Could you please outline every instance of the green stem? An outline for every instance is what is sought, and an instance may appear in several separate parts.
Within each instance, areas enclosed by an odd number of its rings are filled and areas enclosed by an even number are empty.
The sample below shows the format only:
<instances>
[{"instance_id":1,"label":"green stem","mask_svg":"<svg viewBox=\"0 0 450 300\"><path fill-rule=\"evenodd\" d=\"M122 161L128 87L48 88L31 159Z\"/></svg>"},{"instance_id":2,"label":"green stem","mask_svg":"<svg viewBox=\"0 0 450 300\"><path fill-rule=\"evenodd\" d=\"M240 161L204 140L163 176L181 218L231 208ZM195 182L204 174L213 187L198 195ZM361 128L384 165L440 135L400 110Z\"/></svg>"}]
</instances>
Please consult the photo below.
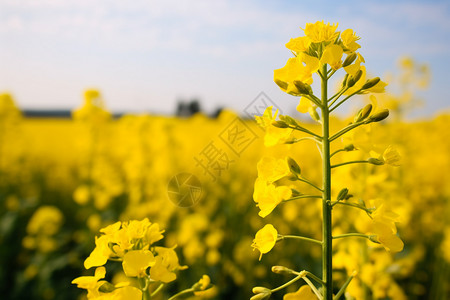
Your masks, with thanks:
<instances>
[{"instance_id":1,"label":"green stem","mask_svg":"<svg viewBox=\"0 0 450 300\"><path fill-rule=\"evenodd\" d=\"M342 234L331 237L334 239L337 239L351 237L361 237L369 239L370 237L368 235L359 233L349 233L345 234Z\"/></svg>"},{"instance_id":2,"label":"green stem","mask_svg":"<svg viewBox=\"0 0 450 300\"><path fill-rule=\"evenodd\" d=\"M287 239L297 239L306 241L322 245L322 242L318 240L301 236L291 235L281 235L280 240Z\"/></svg>"},{"instance_id":3,"label":"green stem","mask_svg":"<svg viewBox=\"0 0 450 300\"><path fill-rule=\"evenodd\" d=\"M143 297L143 300L150 300L151 298L150 292L149 289L149 284L147 278L139 278L138 280L140 289L141 289Z\"/></svg>"},{"instance_id":4,"label":"green stem","mask_svg":"<svg viewBox=\"0 0 450 300\"><path fill-rule=\"evenodd\" d=\"M362 121L360 122L359 122L349 125L341 130L335 134L330 138L330 141L332 141L341 136L347 132L357 127L366 123L366 121Z\"/></svg>"},{"instance_id":5,"label":"green stem","mask_svg":"<svg viewBox=\"0 0 450 300\"><path fill-rule=\"evenodd\" d=\"M354 275L351 275L346 281L334 298L334 300L338 300L344 293L346 289L350 283L351 281L354 277Z\"/></svg>"},{"instance_id":6,"label":"green stem","mask_svg":"<svg viewBox=\"0 0 450 300\"><path fill-rule=\"evenodd\" d=\"M306 273L307 276L314 280L318 283L322 285L325 284L322 280L315 275L308 271L301 271L305 273ZM301 272L293 272L293 274L298 275L300 275Z\"/></svg>"},{"instance_id":7,"label":"green stem","mask_svg":"<svg viewBox=\"0 0 450 300\"><path fill-rule=\"evenodd\" d=\"M188 289L187 289L180 292L174 295L167 300L172 300L177 298L177 297L185 295L191 293L195 292L194 291L192 288Z\"/></svg>"},{"instance_id":8,"label":"green stem","mask_svg":"<svg viewBox=\"0 0 450 300\"><path fill-rule=\"evenodd\" d=\"M303 178L297 177L297 180L308 184L321 192L323 192L323 190L308 180L307 180Z\"/></svg>"},{"instance_id":9,"label":"green stem","mask_svg":"<svg viewBox=\"0 0 450 300\"><path fill-rule=\"evenodd\" d=\"M331 105L330 108L330 113L340 106L341 105L347 100L351 97L360 92L363 89L360 89L356 91L345 98L333 107L331 109Z\"/></svg>"},{"instance_id":10,"label":"green stem","mask_svg":"<svg viewBox=\"0 0 450 300\"><path fill-rule=\"evenodd\" d=\"M322 77L321 91L322 103L322 157L323 179L322 212L322 242L322 279L325 284L322 285L323 289L323 300L333 300L332 268L332 235L331 231L332 227L332 206L330 205L331 195L331 173L330 154L329 123L329 116L330 112L327 103L327 78ZM327 66L325 63L322 68L322 73L327 74Z\"/></svg>"},{"instance_id":11,"label":"green stem","mask_svg":"<svg viewBox=\"0 0 450 300\"><path fill-rule=\"evenodd\" d=\"M291 280L280 286L276 288L271 290L272 293L276 292L288 286L297 281L305 276L304 272L303 274L301 274Z\"/></svg>"},{"instance_id":12,"label":"green stem","mask_svg":"<svg viewBox=\"0 0 450 300\"><path fill-rule=\"evenodd\" d=\"M330 156L330 158L337 154L341 152L346 151L345 149L341 149L334 151Z\"/></svg>"},{"instance_id":13,"label":"green stem","mask_svg":"<svg viewBox=\"0 0 450 300\"><path fill-rule=\"evenodd\" d=\"M330 108L342 95L344 93L348 90L348 87L344 87L346 88L342 88L341 91L340 91L333 96L329 99L328 98L328 102L332 101L329 105Z\"/></svg>"},{"instance_id":14,"label":"green stem","mask_svg":"<svg viewBox=\"0 0 450 300\"><path fill-rule=\"evenodd\" d=\"M157 287L159 288L157 288L151 293L151 297L155 296L158 292L162 290L162 289L165 285L162 283Z\"/></svg>"},{"instance_id":15,"label":"green stem","mask_svg":"<svg viewBox=\"0 0 450 300\"><path fill-rule=\"evenodd\" d=\"M358 160L356 161L350 161L342 163L336 164L337 165L332 165L331 168L335 168L340 166L349 165L347 164L363 163L369 163L369 161L365 160Z\"/></svg>"},{"instance_id":16,"label":"green stem","mask_svg":"<svg viewBox=\"0 0 450 300\"><path fill-rule=\"evenodd\" d=\"M295 138L284 143L287 144L291 144L306 140L310 140L312 141L321 143L321 141L316 138L310 137L305 137L297 139Z\"/></svg>"},{"instance_id":17,"label":"green stem","mask_svg":"<svg viewBox=\"0 0 450 300\"><path fill-rule=\"evenodd\" d=\"M322 197L323 196L313 195L298 195L300 196L296 196L285 200L283 200L283 202L287 202L299 199L310 198L316 198L321 199Z\"/></svg>"},{"instance_id":18,"label":"green stem","mask_svg":"<svg viewBox=\"0 0 450 300\"><path fill-rule=\"evenodd\" d=\"M333 206L338 204L342 205L349 206L361 209L370 214L372 213L372 210L364 207L360 205L353 203L343 202L337 201L335 201L330 204Z\"/></svg>"},{"instance_id":19,"label":"green stem","mask_svg":"<svg viewBox=\"0 0 450 300\"><path fill-rule=\"evenodd\" d=\"M313 132L309 131L309 130L299 126L290 126L287 128L289 128L299 131L312 135L320 139L322 139L322 137L320 135L316 134Z\"/></svg>"}]
</instances>

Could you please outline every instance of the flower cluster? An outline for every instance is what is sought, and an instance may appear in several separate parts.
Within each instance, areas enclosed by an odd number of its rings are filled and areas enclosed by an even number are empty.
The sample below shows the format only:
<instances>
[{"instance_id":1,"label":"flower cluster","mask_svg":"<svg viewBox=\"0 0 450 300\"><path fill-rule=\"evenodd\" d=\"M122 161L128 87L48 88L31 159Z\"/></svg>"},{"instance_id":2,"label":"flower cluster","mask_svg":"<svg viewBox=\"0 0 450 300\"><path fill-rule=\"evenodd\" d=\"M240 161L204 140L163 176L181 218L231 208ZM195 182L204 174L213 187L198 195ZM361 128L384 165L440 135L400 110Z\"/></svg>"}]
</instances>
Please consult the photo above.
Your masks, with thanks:
<instances>
[{"instance_id":1,"label":"flower cluster","mask_svg":"<svg viewBox=\"0 0 450 300\"><path fill-rule=\"evenodd\" d=\"M80 288L88 290L87 299L103 299L109 297L108 299L141 299L144 295L154 295L167 283L174 281L177 277L176 272L187 268L187 266L181 266L174 248L169 248L153 245L163 238L163 232L157 223L152 223L146 218L140 221L134 220L126 222L117 222L100 230L102 235L95 240L95 248L84 263L86 270L96 266L95 276L84 276L76 278L72 282ZM131 286L129 281L119 283L115 285L101 279L105 278L106 270L104 266L108 260L121 262L123 271L127 277L136 278L139 283L138 287ZM188 290L183 291L184 294L202 291L210 287L209 277L205 275L200 282ZM152 284L160 284L157 289L152 290Z\"/></svg>"}]
</instances>

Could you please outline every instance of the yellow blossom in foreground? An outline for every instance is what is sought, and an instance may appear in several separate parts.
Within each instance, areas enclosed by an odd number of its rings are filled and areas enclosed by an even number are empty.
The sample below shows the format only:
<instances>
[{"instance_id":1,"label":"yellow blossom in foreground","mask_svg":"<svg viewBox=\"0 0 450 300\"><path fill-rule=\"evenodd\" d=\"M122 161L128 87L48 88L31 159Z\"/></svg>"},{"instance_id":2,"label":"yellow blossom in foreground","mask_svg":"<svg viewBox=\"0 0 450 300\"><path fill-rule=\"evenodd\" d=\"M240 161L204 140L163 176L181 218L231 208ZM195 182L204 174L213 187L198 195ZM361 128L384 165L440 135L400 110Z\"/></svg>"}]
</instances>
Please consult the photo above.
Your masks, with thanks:
<instances>
[{"instance_id":1,"label":"yellow blossom in foreground","mask_svg":"<svg viewBox=\"0 0 450 300\"><path fill-rule=\"evenodd\" d=\"M298 291L294 293L289 293L284 295L283 300L316 300L318 299L316 295L312 292L311 288L307 285L302 285L304 286L300 287Z\"/></svg>"},{"instance_id":2,"label":"yellow blossom in foreground","mask_svg":"<svg viewBox=\"0 0 450 300\"><path fill-rule=\"evenodd\" d=\"M325 49L320 60L321 65L322 64L326 64L330 65L332 69L336 70L339 69L342 65L342 61L341 61L343 54L343 50L341 46L334 44L329 44Z\"/></svg>"},{"instance_id":3,"label":"yellow blossom in foreground","mask_svg":"<svg viewBox=\"0 0 450 300\"><path fill-rule=\"evenodd\" d=\"M343 43L344 47L348 49L348 51L353 52L360 48L360 45L355 42L361 38L357 36L356 35L352 29L347 29L343 31L340 36Z\"/></svg>"},{"instance_id":4,"label":"yellow blossom in foreground","mask_svg":"<svg viewBox=\"0 0 450 300\"><path fill-rule=\"evenodd\" d=\"M255 182L254 194L253 195L254 200L257 204L260 209L259 216L263 217L263 218L270 214L276 206L284 200L289 199L292 195L291 189L285 186L276 186L272 184L267 184L267 182L258 178L257 178Z\"/></svg>"},{"instance_id":5,"label":"yellow blossom in foreground","mask_svg":"<svg viewBox=\"0 0 450 300\"><path fill-rule=\"evenodd\" d=\"M103 267L99 267L97 268L96 268L94 276L82 276L77 278L72 281L72 284L76 284L78 288L87 289L87 290L92 289L96 287L97 283L100 279L104 278L106 273L106 269Z\"/></svg>"},{"instance_id":6,"label":"yellow blossom in foreground","mask_svg":"<svg viewBox=\"0 0 450 300\"><path fill-rule=\"evenodd\" d=\"M290 170L286 160L284 159L278 159L271 157L264 157L260 159L257 165L258 175L260 179L270 183L274 182L290 174Z\"/></svg>"},{"instance_id":7,"label":"yellow blossom in foreground","mask_svg":"<svg viewBox=\"0 0 450 300\"><path fill-rule=\"evenodd\" d=\"M383 160L385 163L386 164L394 166L400 166L401 157L397 150L395 149L391 146L389 146L384 152L382 156Z\"/></svg>"},{"instance_id":8,"label":"yellow blossom in foreground","mask_svg":"<svg viewBox=\"0 0 450 300\"><path fill-rule=\"evenodd\" d=\"M318 21L315 23L307 23L304 30L305 35L314 43L326 42L330 41L334 41L337 37L339 33L336 30L338 26L338 23L329 25L331 24L329 23L325 24L324 21Z\"/></svg>"},{"instance_id":9,"label":"yellow blossom in foreground","mask_svg":"<svg viewBox=\"0 0 450 300\"><path fill-rule=\"evenodd\" d=\"M298 96L302 94L295 84L295 81L299 81L305 84L311 85L313 81L311 69L304 65L300 57L292 57L294 58L289 58L285 66L282 68L274 70L274 81L280 88L283 91L294 96Z\"/></svg>"},{"instance_id":10,"label":"yellow blossom in foreground","mask_svg":"<svg viewBox=\"0 0 450 300\"><path fill-rule=\"evenodd\" d=\"M259 260L261 260L263 254L267 253L274 247L277 240L278 234L277 230L275 229L273 225L269 224L267 224L261 229L256 233L255 238L253 241L252 247L254 248L253 250L257 249L260 251L260 255Z\"/></svg>"},{"instance_id":11,"label":"yellow blossom in foreground","mask_svg":"<svg viewBox=\"0 0 450 300\"><path fill-rule=\"evenodd\" d=\"M130 277L142 277L147 276L145 272L148 267L152 266L155 262L155 257L150 251L146 250L133 250L127 252L124 256L122 264L123 265L123 269L126 275Z\"/></svg>"},{"instance_id":12,"label":"yellow blossom in foreground","mask_svg":"<svg viewBox=\"0 0 450 300\"><path fill-rule=\"evenodd\" d=\"M275 121L278 113L278 110L275 111L274 115L272 115L272 106L268 106L262 116L254 116L258 124L265 129L266 132L264 138L264 144L266 147L270 147L286 141L292 133L292 129L288 128L279 128L272 125L272 122Z\"/></svg>"},{"instance_id":13,"label":"yellow blossom in foreground","mask_svg":"<svg viewBox=\"0 0 450 300\"><path fill-rule=\"evenodd\" d=\"M291 38L289 42L286 45L287 48L297 53L298 54L302 52L307 51L311 43L311 41L308 37L304 36L303 37Z\"/></svg>"}]
</instances>

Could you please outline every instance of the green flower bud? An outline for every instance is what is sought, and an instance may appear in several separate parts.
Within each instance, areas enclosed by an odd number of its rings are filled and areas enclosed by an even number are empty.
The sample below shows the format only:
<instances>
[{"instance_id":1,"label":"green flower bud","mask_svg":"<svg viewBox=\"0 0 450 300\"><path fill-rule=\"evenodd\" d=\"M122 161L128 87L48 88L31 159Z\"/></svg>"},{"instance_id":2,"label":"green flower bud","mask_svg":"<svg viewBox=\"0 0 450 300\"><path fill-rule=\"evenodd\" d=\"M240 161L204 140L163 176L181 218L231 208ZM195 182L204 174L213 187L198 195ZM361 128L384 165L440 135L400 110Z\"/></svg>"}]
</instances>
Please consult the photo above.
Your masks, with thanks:
<instances>
[{"instance_id":1,"label":"green flower bud","mask_svg":"<svg viewBox=\"0 0 450 300\"><path fill-rule=\"evenodd\" d=\"M342 83L342 87L345 87L346 86L349 75L348 73L347 73L344 78Z\"/></svg>"},{"instance_id":2,"label":"green flower bud","mask_svg":"<svg viewBox=\"0 0 450 300\"><path fill-rule=\"evenodd\" d=\"M354 61L357 57L356 53L352 53L348 55L344 61L342 65L342 67L345 67L349 65L354 62Z\"/></svg>"},{"instance_id":3,"label":"green flower bud","mask_svg":"<svg viewBox=\"0 0 450 300\"><path fill-rule=\"evenodd\" d=\"M378 240L376 235L370 235L369 238L369 240L375 243L380 244L380 242Z\"/></svg>"},{"instance_id":4,"label":"green flower bud","mask_svg":"<svg viewBox=\"0 0 450 300\"><path fill-rule=\"evenodd\" d=\"M272 124L274 127L281 128L289 128L289 125L287 124L283 121L273 121Z\"/></svg>"},{"instance_id":5,"label":"green flower bud","mask_svg":"<svg viewBox=\"0 0 450 300\"><path fill-rule=\"evenodd\" d=\"M355 150L355 148L353 144L348 144L350 145L346 145L343 149L348 152L351 151Z\"/></svg>"},{"instance_id":6,"label":"green flower bud","mask_svg":"<svg viewBox=\"0 0 450 300\"><path fill-rule=\"evenodd\" d=\"M297 126L299 125L297 124L296 120L291 117L287 115L281 115L279 116L280 120L281 120L285 122L290 125Z\"/></svg>"},{"instance_id":7,"label":"green flower bud","mask_svg":"<svg viewBox=\"0 0 450 300\"><path fill-rule=\"evenodd\" d=\"M290 157L287 157L287 162L291 172L297 176L300 176L301 172L301 170L299 166L295 160Z\"/></svg>"},{"instance_id":8,"label":"green flower bud","mask_svg":"<svg viewBox=\"0 0 450 300\"><path fill-rule=\"evenodd\" d=\"M385 163L381 160L376 158L371 157L373 158L369 158L368 161L370 164L377 165L382 165Z\"/></svg>"},{"instance_id":9,"label":"green flower bud","mask_svg":"<svg viewBox=\"0 0 450 300\"><path fill-rule=\"evenodd\" d=\"M363 85L362 89L365 90L363 89L368 89L376 85L380 80L379 76L374 78L369 80Z\"/></svg>"},{"instance_id":10,"label":"green flower bud","mask_svg":"<svg viewBox=\"0 0 450 300\"><path fill-rule=\"evenodd\" d=\"M365 119L369 116L372 110L372 104L368 104L362 109L361 109L355 117L354 119L354 123L356 123Z\"/></svg>"},{"instance_id":11,"label":"green flower bud","mask_svg":"<svg viewBox=\"0 0 450 300\"><path fill-rule=\"evenodd\" d=\"M272 269L271 267L272 272L273 272L277 274L284 274L289 275L287 274L292 274L294 271L286 267L282 266L272 266Z\"/></svg>"},{"instance_id":12,"label":"green flower bud","mask_svg":"<svg viewBox=\"0 0 450 300\"><path fill-rule=\"evenodd\" d=\"M310 107L308 110L309 113L312 119L318 122L320 122L320 117L316 110L314 109L316 108Z\"/></svg>"},{"instance_id":13,"label":"green flower bud","mask_svg":"<svg viewBox=\"0 0 450 300\"><path fill-rule=\"evenodd\" d=\"M250 300L264 300L269 299L272 293L270 289L263 287L254 287L252 290L252 292L256 294L256 295L250 298Z\"/></svg>"},{"instance_id":14,"label":"green flower bud","mask_svg":"<svg viewBox=\"0 0 450 300\"><path fill-rule=\"evenodd\" d=\"M354 77L355 83L358 82L362 75L362 70L359 70L355 75Z\"/></svg>"},{"instance_id":15,"label":"green flower bud","mask_svg":"<svg viewBox=\"0 0 450 300\"><path fill-rule=\"evenodd\" d=\"M106 282L99 287L99 291L103 293L109 293L113 292L116 288L114 285L108 282Z\"/></svg>"},{"instance_id":16,"label":"green flower bud","mask_svg":"<svg viewBox=\"0 0 450 300\"><path fill-rule=\"evenodd\" d=\"M312 94L312 90L310 86L301 81L296 80L293 82L296 87L300 93L300 94L307 95L308 95Z\"/></svg>"},{"instance_id":17,"label":"green flower bud","mask_svg":"<svg viewBox=\"0 0 450 300\"><path fill-rule=\"evenodd\" d=\"M347 189L349 188L345 188L343 189L339 192L339 193L337 197L337 200L340 201L345 199L347 195L349 190Z\"/></svg>"},{"instance_id":18,"label":"green flower bud","mask_svg":"<svg viewBox=\"0 0 450 300\"><path fill-rule=\"evenodd\" d=\"M381 121L385 119L389 116L389 110L387 109L385 109L381 111L370 117L368 121L371 122L377 122Z\"/></svg>"}]
</instances>

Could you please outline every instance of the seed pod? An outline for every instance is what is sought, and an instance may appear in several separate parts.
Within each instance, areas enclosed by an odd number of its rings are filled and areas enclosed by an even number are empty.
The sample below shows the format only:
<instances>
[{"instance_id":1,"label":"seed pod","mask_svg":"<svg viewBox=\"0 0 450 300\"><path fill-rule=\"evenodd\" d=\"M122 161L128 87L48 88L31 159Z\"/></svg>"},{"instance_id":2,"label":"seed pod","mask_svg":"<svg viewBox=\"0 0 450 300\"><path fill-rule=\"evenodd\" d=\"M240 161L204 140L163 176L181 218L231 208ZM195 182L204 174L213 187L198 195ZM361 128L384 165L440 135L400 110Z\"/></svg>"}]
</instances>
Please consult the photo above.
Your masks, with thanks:
<instances>
[{"instance_id":1,"label":"seed pod","mask_svg":"<svg viewBox=\"0 0 450 300\"><path fill-rule=\"evenodd\" d=\"M374 86L379 82L380 82L380 78L379 77L375 77L375 78L369 80L363 85L362 89L365 90L363 89L368 89Z\"/></svg>"},{"instance_id":2,"label":"seed pod","mask_svg":"<svg viewBox=\"0 0 450 300\"><path fill-rule=\"evenodd\" d=\"M342 67L345 67L351 64L357 57L356 53L351 53L351 54L347 56L342 65Z\"/></svg>"}]
</instances>

